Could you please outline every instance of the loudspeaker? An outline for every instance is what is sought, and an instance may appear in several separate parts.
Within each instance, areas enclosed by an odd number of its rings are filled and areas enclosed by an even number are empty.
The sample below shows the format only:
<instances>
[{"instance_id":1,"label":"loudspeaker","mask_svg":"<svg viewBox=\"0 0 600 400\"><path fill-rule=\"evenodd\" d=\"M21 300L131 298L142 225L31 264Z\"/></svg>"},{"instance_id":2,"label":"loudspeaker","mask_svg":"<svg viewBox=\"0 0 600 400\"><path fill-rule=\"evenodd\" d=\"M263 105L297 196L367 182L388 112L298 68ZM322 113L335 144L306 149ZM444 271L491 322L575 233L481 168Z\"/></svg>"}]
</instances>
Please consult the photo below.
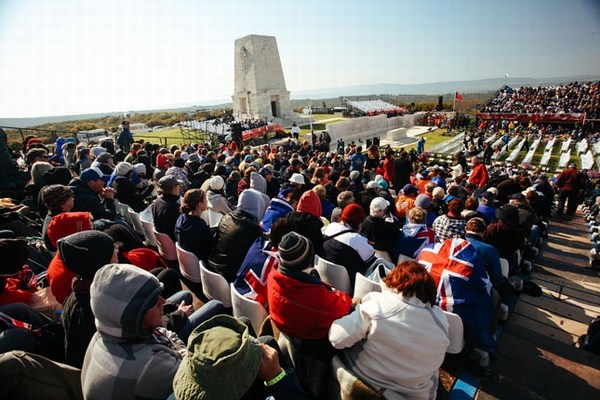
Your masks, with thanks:
<instances>
[{"instance_id":1,"label":"loudspeaker","mask_svg":"<svg viewBox=\"0 0 600 400\"><path fill-rule=\"evenodd\" d=\"M443 107L443 96L438 96L438 102L436 110L438 111L442 111Z\"/></svg>"}]
</instances>

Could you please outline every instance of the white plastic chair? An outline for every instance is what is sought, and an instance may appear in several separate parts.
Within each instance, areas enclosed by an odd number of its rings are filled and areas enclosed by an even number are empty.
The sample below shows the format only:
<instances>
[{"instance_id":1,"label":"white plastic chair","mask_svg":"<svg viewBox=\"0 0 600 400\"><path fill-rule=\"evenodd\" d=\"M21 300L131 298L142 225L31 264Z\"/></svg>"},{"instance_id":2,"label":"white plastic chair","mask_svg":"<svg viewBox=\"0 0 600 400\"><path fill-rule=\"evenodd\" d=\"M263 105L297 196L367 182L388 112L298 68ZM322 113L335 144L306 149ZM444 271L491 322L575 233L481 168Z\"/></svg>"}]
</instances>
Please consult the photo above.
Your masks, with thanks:
<instances>
[{"instance_id":1,"label":"white plastic chair","mask_svg":"<svg viewBox=\"0 0 600 400\"><path fill-rule=\"evenodd\" d=\"M449 334L450 344L446 352L452 354L456 354L460 353L463 349L465 344L464 337L464 330L462 320L460 316L454 313L450 312L444 311L449 323Z\"/></svg>"},{"instance_id":2,"label":"white plastic chair","mask_svg":"<svg viewBox=\"0 0 600 400\"><path fill-rule=\"evenodd\" d=\"M347 269L343 266L329 261L322 258L315 254L315 268L318 272L322 281L330 284L339 290L351 294L352 289Z\"/></svg>"},{"instance_id":3,"label":"white plastic chair","mask_svg":"<svg viewBox=\"0 0 600 400\"><path fill-rule=\"evenodd\" d=\"M204 211L201 215L201 217L207 224L210 228L218 227L220 221L224 215L209 208L208 209Z\"/></svg>"},{"instance_id":4,"label":"white plastic chair","mask_svg":"<svg viewBox=\"0 0 600 400\"><path fill-rule=\"evenodd\" d=\"M234 318L243 316L249 318L252 324L254 330L257 335L259 334L261 327L268 314L266 310L262 304L244 296L237 291L233 283L230 284L231 296L231 300Z\"/></svg>"},{"instance_id":5,"label":"white plastic chair","mask_svg":"<svg viewBox=\"0 0 600 400\"><path fill-rule=\"evenodd\" d=\"M176 248L175 243L167 234L161 233L157 231L153 227L153 233L156 239L156 242L158 249L159 254L166 260L173 261L177 260L177 252Z\"/></svg>"},{"instance_id":6,"label":"white plastic chair","mask_svg":"<svg viewBox=\"0 0 600 400\"><path fill-rule=\"evenodd\" d=\"M203 292L206 297L210 299L215 299L221 301L227 308L231 307L231 290L229 285L225 278L219 274L208 270L202 259L199 262Z\"/></svg>"},{"instance_id":7,"label":"white plastic chair","mask_svg":"<svg viewBox=\"0 0 600 400\"><path fill-rule=\"evenodd\" d=\"M176 248L177 258L179 262L179 268L182 275L183 276L190 281L196 283L201 283L201 276L199 264L199 260L195 254L191 252L185 250L181 248L179 244L175 242Z\"/></svg>"},{"instance_id":8,"label":"white plastic chair","mask_svg":"<svg viewBox=\"0 0 600 400\"><path fill-rule=\"evenodd\" d=\"M374 281L367 278L363 275L357 272L355 278L354 297L363 298L367 293L374 292L381 292L382 288L380 284Z\"/></svg>"},{"instance_id":9,"label":"white plastic chair","mask_svg":"<svg viewBox=\"0 0 600 400\"><path fill-rule=\"evenodd\" d=\"M157 242L156 238L154 234L154 228L152 215L149 207L139 213L140 220L144 231L144 236L146 237L147 245L154 247L157 247Z\"/></svg>"},{"instance_id":10,"label":"white plastic chair","mask_svg":"<svg viewBox=\"0 0 600 400\"><path fill-rule=\"evenodd\" d=\"M129 213L129 214L131 218L133 227L136 233L146 238L146 234L142 223L139 214L131 209L130 208Z\"/></svg>"},{"instance_id":11,"label":"white plastic chair","mask_svg":"<svg viewBox=\"0 0 600 400\"><path fill-rule=\"evenodd\" d=\"M500 263L503 277L508 278L509 274L509 264L508 260L504 258L500 258Z\"/></svg>"}]
</instances>

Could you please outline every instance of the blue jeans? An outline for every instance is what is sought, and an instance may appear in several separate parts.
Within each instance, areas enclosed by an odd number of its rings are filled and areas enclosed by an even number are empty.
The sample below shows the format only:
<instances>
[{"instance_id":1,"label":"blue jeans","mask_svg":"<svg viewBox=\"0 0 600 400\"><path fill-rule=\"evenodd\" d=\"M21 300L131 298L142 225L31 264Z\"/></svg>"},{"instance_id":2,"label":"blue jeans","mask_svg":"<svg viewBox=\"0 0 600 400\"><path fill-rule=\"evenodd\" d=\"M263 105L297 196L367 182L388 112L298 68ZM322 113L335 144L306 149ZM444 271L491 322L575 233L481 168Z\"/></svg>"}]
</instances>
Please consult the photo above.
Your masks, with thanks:
<instances>
[{"instance_id":1,"label":"blue jeans","mask_svg":"<svg viewBox=\"0 0 600 400\"><path fill-rule=\"evenodd\" d=\"M202 307L195 311L189 316L187 318L182 327L176 332L182 341L186 343L192 331L203 322L217 315L226 313L226 309L222 302L215 300L211 300L203 305ZM193 300L192 293L188 291L183 290L178 292L167 299L168 301L178 305L183 301L188 305L192 304Z\"/></svg>"}]
</instances>

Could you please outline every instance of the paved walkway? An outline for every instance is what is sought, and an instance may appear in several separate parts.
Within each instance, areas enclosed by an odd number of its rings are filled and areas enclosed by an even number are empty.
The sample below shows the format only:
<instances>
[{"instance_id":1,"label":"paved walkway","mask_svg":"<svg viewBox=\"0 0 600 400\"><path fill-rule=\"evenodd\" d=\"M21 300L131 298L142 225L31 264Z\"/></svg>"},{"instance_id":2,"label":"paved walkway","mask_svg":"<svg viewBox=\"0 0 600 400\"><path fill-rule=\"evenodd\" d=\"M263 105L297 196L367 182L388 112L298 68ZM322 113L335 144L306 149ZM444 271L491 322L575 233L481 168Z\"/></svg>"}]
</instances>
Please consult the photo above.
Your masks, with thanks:
<instances>
[{"instance_id":1,"label":"paved walkway","mask_svg":"<svg viewBox=\"0 0 600 400\"><path fill-rule=\"evenodd\" d=\"M536 262L531 280L542 287L543 295L537 298L521 294L513 314L506 327L498 350L498 358L492 365L492 373L483 379L475 398L480 399L498 398L503 399L600 399L600 356L576 348L572 345L580 335L585 333L590 320L600 314L600 279L597 272L592 271L588 266L590 243L585 223L581 213L573 217L564 217L552 221L549 238Z\"/></svg>"}]
</instances>

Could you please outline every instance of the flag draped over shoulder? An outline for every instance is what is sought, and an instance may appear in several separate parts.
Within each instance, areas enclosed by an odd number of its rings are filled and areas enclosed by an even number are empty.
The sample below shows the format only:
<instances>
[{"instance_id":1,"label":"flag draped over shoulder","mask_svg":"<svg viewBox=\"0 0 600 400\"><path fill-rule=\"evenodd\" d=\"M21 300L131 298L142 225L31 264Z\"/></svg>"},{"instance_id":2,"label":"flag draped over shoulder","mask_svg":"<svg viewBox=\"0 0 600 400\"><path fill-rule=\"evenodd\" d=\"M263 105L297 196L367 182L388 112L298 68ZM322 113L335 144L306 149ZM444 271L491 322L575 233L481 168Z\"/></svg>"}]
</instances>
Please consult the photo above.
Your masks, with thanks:
<instances>
[{"instance_id":1,"label":"flag draped over shoulder","mask_svg":"<svg viewBox=\"0 0 600 400\"><path fill-rule=\"evenodd\" d=\"M437 288L437 304L444 310L457 314L461 317L467 335L485 347L495 347L495 342L492 337L490 329L493 311L492 298L492 285L482 260L478 256L474 247L464 239L454 238L427 247L421 251L418 260L428 271L433 278Z\"/></svg>"},{"instance_id":2,"label":"flag draped over shoulder","mask_svg":"<svg viewBox=\"0 0 600 400\"><path fill-rule=\"evenodd\" d=\"M456 91L455 94L455 99L459 101L462 101L463 99L463 98L460 94L460 93Z\"/></svg>"}]
</instances>

